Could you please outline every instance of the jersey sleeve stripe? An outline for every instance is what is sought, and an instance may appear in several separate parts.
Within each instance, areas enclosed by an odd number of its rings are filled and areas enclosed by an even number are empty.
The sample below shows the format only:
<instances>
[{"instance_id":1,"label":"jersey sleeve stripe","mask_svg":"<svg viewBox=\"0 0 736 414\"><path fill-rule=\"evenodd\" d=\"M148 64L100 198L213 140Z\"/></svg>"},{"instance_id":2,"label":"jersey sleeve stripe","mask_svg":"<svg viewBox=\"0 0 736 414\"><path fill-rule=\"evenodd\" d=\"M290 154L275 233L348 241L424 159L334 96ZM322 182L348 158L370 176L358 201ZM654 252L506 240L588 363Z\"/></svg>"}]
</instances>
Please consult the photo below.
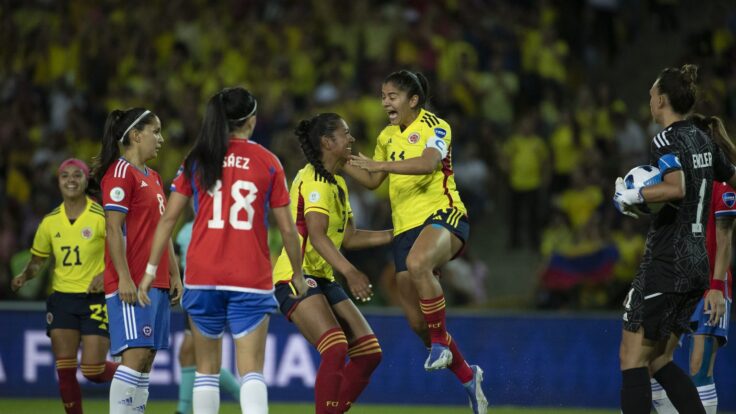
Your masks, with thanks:
<instances>
[{"instance_id":1,"label":"jersey sleeve stripe","mask_svg":"<svg viewBox=\"0 0 736 414\"><path fill-rule=\"evenodd\" d=\"M717 211L714 213L716 217L735 216L736 216L736 210L719 210L721 211Z\"/></svg>"},{"instance_id":2,"label":"jersey sleeve stripe","mask_svg":"<svg viewBox=\"0 0 736 414\"><path fill-rule=\"evenodd\" d=\"M36 249L32 248L30 250L33 255L41 257L49 257L50 255L50 253L42 252Z\"/></svg>"},{"instance_id":3,"label":"jersey sleeve stripe","mask_svg":"<svg viewBox=\"0 0 736 414\"><path fill-rule=\"evenodd\" d=\"M318 210L329 216L329 210L326 209L322 207L316 206L309 206L311 207L307 207L304 211L304 215L305 214L313 210Z\"/></svg>"},{"instance_id":4,"label":"jersey sleeve stripe","mask_svg":"<svg viewBox=\"0 0 736 414\"><path fill-rule=\"evenodd\" d=\"M128 208L115 204L106 204L105 206L105 210L112 211L117 211L122 212L127 214L128 212Z\"/></svg>"}]
</instances>

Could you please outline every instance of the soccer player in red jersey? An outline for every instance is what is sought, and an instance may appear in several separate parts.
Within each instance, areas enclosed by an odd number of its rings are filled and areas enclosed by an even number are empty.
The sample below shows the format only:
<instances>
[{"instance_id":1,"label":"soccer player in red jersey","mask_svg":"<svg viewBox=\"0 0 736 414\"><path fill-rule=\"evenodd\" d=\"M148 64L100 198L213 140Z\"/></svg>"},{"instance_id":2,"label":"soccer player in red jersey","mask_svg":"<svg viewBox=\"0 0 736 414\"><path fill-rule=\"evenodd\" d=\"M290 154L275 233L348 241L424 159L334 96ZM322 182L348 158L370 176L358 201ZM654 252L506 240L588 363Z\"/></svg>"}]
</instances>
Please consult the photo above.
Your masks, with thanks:
<instances>
[{"instance_id":1,"label":"soccer player in red jersey","mask_svg":"<svg viewBox=\"0 0 736 414\"><path fill-rule=\"evenodd\" d=\"M149 255L153 232L165 209L166 201L159 174L146 166L146 162L155 158L163 142L160 119L153 113L143 108L134 108L126 110L113 110L107 118L101 151L96 161L94 176L100 184L106 219L107 240L105 258L105 290L110 324L111 354L122 355L122 362L115 373L110 390L110 414L144 412L148 397L149 374L157 349L168 349L170 313L170 303L178 302L182 289L171 240L156 275L152 297L153 306L146 308L137 305L136 287L140 284Z\"/></svg>"},{"instance_id":2,"label":"soccer player in red jersey","mask_svg":"<svg viewBox=\"0 0 736 414\"><path fill-rule=\"evenodd\" d=\"M195 348L196 370L193 397L194 413L217 413L219 408L219 373L221 365L221 339L227 324L235 340L238 371L241 376L241 409L249 414L266 414L268 407L266 383L262 373L269 316L277 307L272 279L272 271L267 241L267 213L272 209L294 272L293 282L298 292L304 294L308 290L301 271L301 257L298 235L289 208L289 196L282 166L275 155L250 139L256 124L256 100L247 90L238 87L225 89L213 96L208 103L202 128L193 147L173 182L168 207L156 231L146 273L139 290L139 301L146 305L151 302L147 292L154 279L161 255L179 216L187 206L190 198L194 198L195 217L191 242L187 252L184 282L187 289L182 302L191 319Z\"/></svg>"},{"instance_id":3,"label":"soccer player in red jersey","mask_svg":"<svg viewBox=\"0 0 736 414\"><path fill-rule=\"evenodd\" d=\"M707 414L715 414L717 410L718 400L713 373L717 350L726 345L728 338L729 319L732 301L732 273L730 268L733 230L736 219L736 191L728 183L714 181L711 199L711 215L706 226L706 246L710 267L710 287L698 304L690 320L695 331L690 335L690 357L689 362L691 379L697 388L700 399ZM689 117L698 128L708 133L732 163L736 160L736 147L728 135L720 119L716 117L705 117L697 113ZM652 379L652 398L654 407L659 414L676 414L677 412L660 384Z\"/></svg>"}]
</instances>

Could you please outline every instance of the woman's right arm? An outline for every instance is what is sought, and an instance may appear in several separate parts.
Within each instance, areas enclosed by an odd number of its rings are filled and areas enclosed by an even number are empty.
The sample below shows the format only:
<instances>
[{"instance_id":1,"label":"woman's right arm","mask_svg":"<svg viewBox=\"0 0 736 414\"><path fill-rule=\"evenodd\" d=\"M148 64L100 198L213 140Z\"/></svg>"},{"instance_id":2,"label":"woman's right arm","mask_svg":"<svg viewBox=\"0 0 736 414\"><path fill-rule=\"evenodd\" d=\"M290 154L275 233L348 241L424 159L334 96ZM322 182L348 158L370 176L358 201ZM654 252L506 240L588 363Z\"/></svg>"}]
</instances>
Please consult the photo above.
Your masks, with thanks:
<instances>
[{"instance_id":1,"label":"woman's right arm","mask_svg":"<svg viewBox=\"0 0 736 414\"><path fill-rule=\"evenodd\" d=\"M108 210L106 213L106 236L110 257L118 277L118 295L124 303L133 304L137 301L136 287L131 277L125 252L126 248L122 230L126 218L126 214L121 212Z\"/></svg>"},{"instance_id":2,"label":"woman's right arm","mask_svg":"<svg viewBox=\"0 0 736 414\"><path fill-rule=\"evenodd\" d=\"M371 190L378 188L389 174L385 172L369 172L361 168L346 163L343 167L343 171L363 186Z\"/></svg>"},{"instance_id":3,"label":"woman's right arm","mask_svg":"<svg viewBox=\"0 0 736 414\"><path fill-rule=\"evenodd\" d=\"M12 279L11 287L14 292L21 288L26 282L34 278L46 262L48 258L38 256L32 254L31 259L22 272L16 276Z\"/></svg>"},{"instance_id":4,"label":"woman's right arm","mask_svg":"<svg viewBox=\"0 0 736 414\"><path fill-rule=\"evenodd\" d=\"M370 282L366 275L356 268L352 263L347 260L328 237L327 232L329 224L329 216L325 214L316 212L308 212L305 216L310 242L315 249L324 260L347 279L350 290L354 297L364 302L370 300L372 293Z\"/></svg>"}]
</instances>

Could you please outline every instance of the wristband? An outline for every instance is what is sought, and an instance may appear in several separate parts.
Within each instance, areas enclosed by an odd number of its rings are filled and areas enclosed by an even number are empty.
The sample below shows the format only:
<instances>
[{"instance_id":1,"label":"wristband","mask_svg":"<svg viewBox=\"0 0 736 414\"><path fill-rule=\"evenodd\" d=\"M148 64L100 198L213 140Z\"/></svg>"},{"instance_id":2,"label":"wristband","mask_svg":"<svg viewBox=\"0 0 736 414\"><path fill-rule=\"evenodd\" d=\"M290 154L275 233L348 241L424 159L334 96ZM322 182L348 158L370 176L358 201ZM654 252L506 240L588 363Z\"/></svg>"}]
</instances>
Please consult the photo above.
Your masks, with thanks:
<instances>
[{"instance_id":1,"label":"wristband","mask_svg":"<svg viewBox=\"0 0 736 414\"><path fill-rule=\"evenodd\" d=\"M726 291L725 290L725 281L723 280L716 279L712 279L710 283L710 289L714 290L718 290L722 292Z\"/></svg>"},{"instance_id":2,"label":"wristband","mask_svg":"<svg viewBox=\"0 0 736 414\"><path fill-rule=\"evenodd\" d=\"M157 272L158 265L154 265L150 263L148 263L146 267L145 273L150 274L155 276Z\"/></svg>"}]
</instances>

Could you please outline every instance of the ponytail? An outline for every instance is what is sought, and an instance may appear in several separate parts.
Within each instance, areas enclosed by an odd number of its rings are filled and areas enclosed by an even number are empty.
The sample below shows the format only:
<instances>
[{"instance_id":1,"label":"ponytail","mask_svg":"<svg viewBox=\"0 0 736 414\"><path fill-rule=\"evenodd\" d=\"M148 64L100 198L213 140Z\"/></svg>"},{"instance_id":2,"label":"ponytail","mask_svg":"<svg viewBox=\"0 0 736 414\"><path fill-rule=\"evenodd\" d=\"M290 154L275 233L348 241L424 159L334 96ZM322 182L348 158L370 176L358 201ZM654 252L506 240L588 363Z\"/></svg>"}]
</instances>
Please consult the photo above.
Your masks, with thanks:
<instances>
[{"instance_id":1,"label":"ponytail","mask_svg":"<svg viewBox=\"0 0 736 414\"><path fill-rule=\"evenodd\" d=\"M91 193L95 193L101 182L102 178L111 164L121 156L119 144L126 146L130 145L129 133L134 130L140 131L147 125L152 123L156 117L154 113L144 108L137 107L124 110L114 109L108 116L105 123L101 149L98 155L93 160L93 166L91 175L90 188Z\"/></svg>"},{"instance_id":2,"label":"ponytail","mask_svg":"<svg viewBox=\"0 0 736 414\"><path fill-rule=\"evenodd\" d=\"M208 101L202 126L193 147L184 162L184 173L188 180L196 179L205 191L211 189L222 176L222 165L229 146L229 135L232 130L242 127L249 118L255 115L257 103L254 97L244 88L237 87L235 88L227 88L216 94Z\"/></svg>"},{"instance_id":3,"label":"ponytail","mask_svg":"<svg viewBox=\"0 0 736 414\"><path fill-rule=\"evenodd\" d=\"M689 118L697 127L707 133L711 138L719 147L725 153L727 157L732 163L736 163L736 145L729 136L721 119L716 116L712 116L708 117L701 114L692 114Z\"/></svg>"}]
</instances>

